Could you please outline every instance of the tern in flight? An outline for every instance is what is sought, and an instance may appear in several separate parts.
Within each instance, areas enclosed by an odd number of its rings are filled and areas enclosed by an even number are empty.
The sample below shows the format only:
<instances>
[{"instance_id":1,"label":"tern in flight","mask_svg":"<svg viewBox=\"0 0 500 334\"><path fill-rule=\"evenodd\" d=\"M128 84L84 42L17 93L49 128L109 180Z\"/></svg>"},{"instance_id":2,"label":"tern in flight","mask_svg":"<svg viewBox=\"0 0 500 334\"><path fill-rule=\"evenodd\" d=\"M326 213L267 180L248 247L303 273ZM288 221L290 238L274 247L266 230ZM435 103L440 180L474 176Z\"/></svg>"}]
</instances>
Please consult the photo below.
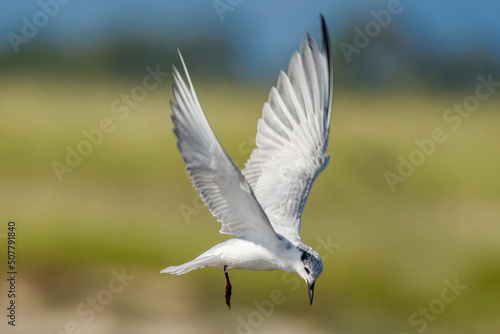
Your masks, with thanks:
<instances>
[{"instance_id":1,"label":"tern in flight","mask_svg":"<svg viewBox=\"0 0 500 334\"><path fill-rule=\"evenodd\" d=\"M322 259L314 249L302 243L299 233L304 206L316 177L328 164L330 157L326 152L329 136L333 80L328 33L324 18L321 14L321 46L319 47L310 35L301 43L300 52L293 53L287 75L281 70L276 87L272 87L257 127L256 146L242 171L234 164L221 145L209 124L195 92L184 61L179 53L187 80L188 86L177 69L173 67L174 78L173 91L176 103L171 102L172 116L178 148L186 165L186 169L196 189L200 191L203 201L222 226L220 233L229 234L235 237L214 246L193 260L178 266L167 267L160 272L181 275L206 266L223 268L226 280L225 299L229 309L232 287L227 273L232 269L243 269L255 271L279 270L299 274L307 283L310 304L312 304L315 284L323 269Z\"/></svg>"}]
</instances>

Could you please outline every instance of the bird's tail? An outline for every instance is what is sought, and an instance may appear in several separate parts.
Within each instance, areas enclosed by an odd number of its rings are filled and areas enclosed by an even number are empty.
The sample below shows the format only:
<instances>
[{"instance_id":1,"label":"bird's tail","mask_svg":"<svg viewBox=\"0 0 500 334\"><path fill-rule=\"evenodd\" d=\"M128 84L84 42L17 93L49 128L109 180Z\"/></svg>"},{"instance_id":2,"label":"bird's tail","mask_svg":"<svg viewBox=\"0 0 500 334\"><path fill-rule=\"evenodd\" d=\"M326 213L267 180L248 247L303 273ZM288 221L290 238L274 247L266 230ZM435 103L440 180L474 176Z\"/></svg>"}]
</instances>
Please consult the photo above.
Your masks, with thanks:
<instances>
[{"instance_id":1,"label":"bird's tail","mask_svg":"<svg viewBox=\"0 0 500 334\"><path fill-rule=\"evenodd\" d=\"M179 275L187 273L193 270L199 269L208 266L218 266L218 262L213 260L215 260L213 254L208 254L204 253L195 259L181 265L168 267L160 271L160 273L167 273Z\"/></svg>"}]
</instances>

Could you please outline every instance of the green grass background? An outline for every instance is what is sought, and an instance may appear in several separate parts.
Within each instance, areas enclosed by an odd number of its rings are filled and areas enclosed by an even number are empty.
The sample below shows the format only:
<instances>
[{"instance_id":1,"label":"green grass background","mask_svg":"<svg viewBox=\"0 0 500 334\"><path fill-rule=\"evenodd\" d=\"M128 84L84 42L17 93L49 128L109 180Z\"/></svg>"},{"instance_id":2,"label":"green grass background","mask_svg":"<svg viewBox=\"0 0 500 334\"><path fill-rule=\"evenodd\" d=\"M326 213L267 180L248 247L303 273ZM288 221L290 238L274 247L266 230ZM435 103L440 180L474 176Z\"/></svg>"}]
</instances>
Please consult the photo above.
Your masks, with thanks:
<instances>
[{"instance_id":1,"label":"green grass background","mask_svg":"<svg viewBox=\"0 0 500 334\"><path fill-rule=\"evenodd\" d=\"M304 282L294 291L281 272L232 271L233 309L227 312L223 298L225 282L222 270L215 268L202 269L183 276L159 275L161 268L189 261L211 246L229 237L218 234L219 224L203 207L187 176L173 136L169 105L171 77L167 79L122 120L111 109L111 103L142 81L86 78L42 78L18 76L0 78L0 229L2 276L6 269L5 236L8 220L17 223L18 291L18 333L61 333L71 321L84 333L242 333L241 320L253 321L252 333L419 333L420 326L411 326L408 317L440 296L445 280L457 280L468 288L427 326L425 333L496 333L500 327L500 130L500 93L482 103L457 131L442 119L443 112L475 91L447 93L336 90L329 148L331 163L316 181L304 213L301 233L304 243L317 247L319 236L339 245L326 259L324 273L317 282L314 304L310 307ZM205 82L194 79L199 97L217 136L237 165L242 167L253 147L257 121L270 87L239 86L232 83ZM399 154L407 157L416 147L413 140L428 138L434 128L442 127L448 137L404 183L399 183L392 193L383 176L387 170L397 172ZM82 130L96 128L102 118L111 118L115 129L60 183L50 165L55 161L64 163L67 144L74 149L83 138ZM135 278L89 322L75 311L78 305L107 288L114 269L124 269ZM259 318L254 302L267 301L275 288L287 299ZM2 326L6 325L6 290L1 288ZM186 221L180 211L188 207L192 212Z\"/></svg>"}]
</instances>

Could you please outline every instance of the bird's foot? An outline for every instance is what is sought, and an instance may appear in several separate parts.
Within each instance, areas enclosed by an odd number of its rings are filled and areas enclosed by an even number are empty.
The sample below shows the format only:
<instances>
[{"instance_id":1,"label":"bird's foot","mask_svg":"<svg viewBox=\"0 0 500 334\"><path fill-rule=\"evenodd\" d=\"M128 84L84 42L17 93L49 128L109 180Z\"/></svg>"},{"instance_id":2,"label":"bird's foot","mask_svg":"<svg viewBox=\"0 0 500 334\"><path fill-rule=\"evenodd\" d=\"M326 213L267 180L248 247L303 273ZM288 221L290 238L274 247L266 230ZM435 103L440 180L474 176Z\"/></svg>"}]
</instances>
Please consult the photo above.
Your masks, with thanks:
<instances>
[{"instance_id":1,"label":"bird's foot","mask_svg":"<svg viewBox=\"0 0 500 334\"><path fill-rule=\"evenodd\" d=\"M224 266L224 271L226 279L227 284L226 285L225 292L225 296L226 304L229 311L231 308L230 302L231 296L232 286L231 286L228 274L228 271L227 266Z\"/></svg>"},{"instance_id":2,"label":"bird's foot","mask_svg":"<svg viewBox=\"0 0 500 334\"><path fill-rule=\"evenodd\" d=\"M232 287L230 283L227 283L226 285L225 292L225 296L226 304L229 310L231 309L230 301L231 297L231 293Z\"/></svg>"}]
</instances>

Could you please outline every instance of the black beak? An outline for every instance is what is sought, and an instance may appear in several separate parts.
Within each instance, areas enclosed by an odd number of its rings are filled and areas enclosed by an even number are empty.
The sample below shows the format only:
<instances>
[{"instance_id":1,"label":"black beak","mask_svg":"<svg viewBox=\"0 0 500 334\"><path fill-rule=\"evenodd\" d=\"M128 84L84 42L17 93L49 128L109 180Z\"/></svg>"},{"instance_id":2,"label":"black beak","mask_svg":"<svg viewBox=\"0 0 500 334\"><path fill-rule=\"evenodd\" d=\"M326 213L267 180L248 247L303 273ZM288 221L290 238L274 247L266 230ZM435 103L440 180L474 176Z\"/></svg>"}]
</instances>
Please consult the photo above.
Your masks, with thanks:
<instances>
[{"instance_id":1,"label":"black beak","mask_svg":"<svg viewBox=\"0 0 500 334\"><path fill-rule=\"evenodd\" d=\"M309 295L310 305L312 305L314 292L314 288L315 282L311 283L313 284L308 284Z\"/></svg>"}]
</instances>

